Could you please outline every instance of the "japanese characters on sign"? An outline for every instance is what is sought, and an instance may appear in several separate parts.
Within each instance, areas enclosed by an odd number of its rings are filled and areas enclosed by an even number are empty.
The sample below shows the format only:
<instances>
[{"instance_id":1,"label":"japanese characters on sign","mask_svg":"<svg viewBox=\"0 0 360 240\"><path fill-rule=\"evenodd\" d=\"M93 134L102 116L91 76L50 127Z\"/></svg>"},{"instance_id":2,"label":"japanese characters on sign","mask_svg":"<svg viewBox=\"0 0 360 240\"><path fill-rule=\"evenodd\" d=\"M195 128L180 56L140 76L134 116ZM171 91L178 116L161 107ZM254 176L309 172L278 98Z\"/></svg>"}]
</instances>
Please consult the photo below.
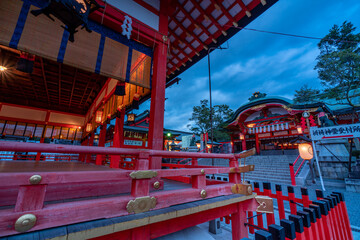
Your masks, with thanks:
<instances>
[{"instance_id":1,"label":"japanese characters on sign","mask_svg":"<svg viewBox=\"0 0 360 240\"><path fill-rule=\"evenodd\" d=\"M360 124L351 124L347 125L343 125L327 127L317 128L319 127L311 127L310 130L311 139L314 140L332 139L337 138L349 138L360 137Z\"/></svg>"}]
</instances>

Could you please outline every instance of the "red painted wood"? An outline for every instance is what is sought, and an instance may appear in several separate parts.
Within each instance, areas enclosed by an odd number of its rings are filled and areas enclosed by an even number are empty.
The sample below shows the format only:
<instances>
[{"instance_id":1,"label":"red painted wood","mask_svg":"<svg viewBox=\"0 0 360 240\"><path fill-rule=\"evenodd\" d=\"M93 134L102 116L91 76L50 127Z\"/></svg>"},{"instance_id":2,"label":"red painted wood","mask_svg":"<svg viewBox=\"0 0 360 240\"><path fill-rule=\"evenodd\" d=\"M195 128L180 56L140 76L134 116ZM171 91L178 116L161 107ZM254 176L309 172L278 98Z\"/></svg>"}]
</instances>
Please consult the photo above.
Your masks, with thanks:
<instances>
[{"instance_id":1,"label":"red painted wood","mask_svg":"<svg viewBox=\"0 0 360 240\"><path fill-rule=\"evenodd\" d=\"M105 146L105 142L106 134L107 125L105 122L100 128L99 140L98 145L99 147L103 147ZM98 154L96 157L96 165L102 165L103 161L105 158L105 156L103 155Z\"/></svg>"},{"instance_id":2,"label":"red painted wood","mask_svg":"<svg viewBox=\"0 0 360 240\"><path fill-rule=\"evenodd\" d=\"M206 153L184 152L176 152L157 150L132 149L124 148L112 148L100 147L78 146L74 145L52 144L27 143L21 142L3 142L0 146L0 151L7 151L30 152L36 152L59 153L76 153L95 154L120 155L118 154L131 155L137 155L141 152L148 152L152 156L172 158L222 158L227 159L236 158L240 158L242 154L218 154Z\"/></svg>"},{"instance_id":3,"label":"red painted wood","mask_svg":"<svg viewBox=\"0 0 360 240\"><path fill-rule=\"evenodd\" d=\"M150 188L149 187L149 180L147 179L133 179L132 181L131 194L133 197L148 196ZM149 159L149 154L145 153L141 153L137 162L136 170L145 170L149 169L149 162L148 157Z\"/></svg>"},{"instance_id":4,"label":"red painted wood","mask_svg":"<svg viewBox=\"0 0 360 240\"><path fill-rule=\"evenodd\" d=\"M117 181L107 182L109 181L103 182L82 183L60 184L56 184L48 185L46 191L45 197L45 201L56 201L68 199L72 199L88 197L92 197L110 195L126 193L130 193L131 189L131 180L126 180L122 179ZM19 189L18 187L0 187L0 206L4 206L15 205Z\"/></svg>"},{"instance_id":5,"label":"red painted wood","mask_svg":"<svg viewBox=\"0 0 360 240\"><path fill-rule=\"evenodd\" d=\"M37 152L36 159L36 161L40 161L41 153L42 152ZM43 137L40 139L40 143L44 143L44 138Z\"/></svg>"},{"instance_id":6,"label":"red painted wood","mask_svg":"<svg viewBox=\"0 0 360 240\"><path fill-rule=\"evenodd\" d=\"M206 187L206 179L205 175L195 175L191 176L192 189L193 188L200 189L202 189Z\"/></svg>"},{"instance_id":7,"label":"red painted wood","mask_svg":"<svg viewBox=\"0 0 360 240\"><path fill-rule=\"evenodd\" d=\"M122 144L123 140L123 133L124 117L122 113L120 118L117 117L116 119L114 131L113 144L112 148L120 148ZM119 168L120 156L112 155L111 158L110 167L113 168Z\"/></svg>"},{"instance_id":8,"label":"red painted wood","mask_svg":"<svg viewBox=\"0 0 360 240\"><path fill-rule=\"evenodd\" d=\"M90 136L88 142L88 146L93 146L94 140L95 132L91 132L93 133L90 133ZM86 162L89 163L91 162L92 155L91 154L87 154L86 158Z\"/></svg>"},{"instance_id":9,"label":"red painted wood","mask_svg":"<svg viewBox=\"0 0 360 240\"><path fill-rule=\"evenodd\" d=\"M34 185L32 186L20 186L16 202L15 208L15 212L22 212L26 211L42 209L43 207L46 190L46 185Z\"/></svg>"},{"instance_id":10,"label":"red painted wood","mask_svg":"<svg viewBox=\"0 0 360 240\"><path fill-rule=\"evenodd\" d=\"M246 140L242 140L241 143L242 141L242 148L243 152L245 150L247 150L246 144ZM245 136L244 135L244 137L245 137Z\"/></svg>"},{"instance_id":11,"label":"red painted wood","mask_svg":"<svg viewBox=\"0 0 360 240\"><path fill-rule=\"evenodd\" d=\"M246 226L245 225L246 221L247 222L246 208L244 204L245 203L237 203L236 206L237 206L237 210L235 213L231 214L232 234L232 239L235 240L240 240L240 239L248 237L248 231Z\"/></svg>"},{"instance_id":12,"label":"red painted wood","mask_svg":"<svg viewBox=\"0 0 360 240\"><path fill-rule=\"evenodd\" d=\"M256 150L257 154L260 154L260 144L258 135L256 132L255 136Z\"/></svg>"},{"instance_id":13,"label":"red painted wood","mask_svg":"<svg viewBox=\"0 0 360 240\"><path fill-rule=\"evenodd\" d=\"M148 225L146 225L139 228L136 228L131 231L131 240L150 240L150 226Z\"/></svg>"},{"instance_id":14,"label":"red painted wood","mask_svg":"<svg viewBox=\"0 0 360 240\"><path fill-rule=\"evenodd\" d=\"M276 191L276 196L278 207L279 214L280 220L285 219L285 211L283 198L282 191Z\"/></svg>"},{"instance_id":15,"label":"red painted wood","mask_svg":"<svg viewBox=\"0 0 360 240\"><path fill-rule=\"evenodd\" d=\"M164 109L165 99L166 77L167 50L167 46L163 43L159 43L156 47L154 52L153 63L153 73L151 95L150 118L149 127L149 131L148 140L149 148L153 149L162 150L163 148L163 135ZM169 34L168 33L168 14L167 10L171 3L167 0L167 1L160 1L159 24L159 32L165 35ZM158 157L151 157L150 168L152 169L160 169L162 159Z\"/></svg>"},{"instance_id":16,"label":"red painted wood","mask_svg":"<svg viewBox=\"0 0 360 240\"><path fill-rule=\"evenodd\" d=\"M236 208L236 204L229 205L204 211L186 216L181 217L168 220L165 222L161 222L155 223L150 225L151 233L151 238L157 238L189 227L218 218L224 216L234 213L237 209Z\"/></svg>"}]
</instances>

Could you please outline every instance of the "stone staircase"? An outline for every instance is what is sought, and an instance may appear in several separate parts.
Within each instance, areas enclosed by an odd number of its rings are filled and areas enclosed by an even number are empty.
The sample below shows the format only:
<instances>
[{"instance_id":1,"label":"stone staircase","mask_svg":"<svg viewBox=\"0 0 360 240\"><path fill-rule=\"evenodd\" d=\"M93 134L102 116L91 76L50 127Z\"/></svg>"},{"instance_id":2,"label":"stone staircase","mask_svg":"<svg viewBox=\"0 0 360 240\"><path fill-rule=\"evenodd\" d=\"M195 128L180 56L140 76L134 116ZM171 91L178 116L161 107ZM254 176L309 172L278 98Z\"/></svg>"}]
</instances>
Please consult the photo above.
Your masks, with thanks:
<instances>
[{"instance_id":1,"label":"stone staircase","mask_svg":"<svg viewBox=\"0 0 360 240\"><path fill-rule=\"evenodd\" d=\"M251 164L255 165L255 171L251 172L245 174L245 180L252 182L270 182L278 184L282 184L291 185L291 181L289 167L289 163L293 163L297 157L296 155L277 155L265 156L257 155L246 158L246 166ZM220 159L214 159L214 165L219 166L228 166L228 161ZM199 159L199 165L211 165L211 159ZM227 181L228 179L227 175L218 174L214 177L219 180L223 180ZM295 171L296 171L301 163L301 159L300 158L294 167ZM242 165L244 161L242 158Z\"/></svg>"}]
</instances>

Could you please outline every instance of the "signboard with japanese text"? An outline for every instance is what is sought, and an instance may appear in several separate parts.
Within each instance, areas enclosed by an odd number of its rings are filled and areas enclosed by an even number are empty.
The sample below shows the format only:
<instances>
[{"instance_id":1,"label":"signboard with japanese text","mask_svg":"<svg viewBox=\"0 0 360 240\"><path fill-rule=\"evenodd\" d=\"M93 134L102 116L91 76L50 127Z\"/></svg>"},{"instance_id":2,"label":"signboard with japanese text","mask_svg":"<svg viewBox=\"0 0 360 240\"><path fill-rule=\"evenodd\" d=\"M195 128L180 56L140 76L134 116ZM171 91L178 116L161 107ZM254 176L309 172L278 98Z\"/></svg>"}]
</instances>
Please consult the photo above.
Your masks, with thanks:
<instances>
[{"instance_id":1,"label":"signboard with japanese text","mask_svg":"<svg viewBox=\"0 0 360 240\"><path fill-rule=\"evenodd\" d=\"M356 138L360 137L360 124L349 124L347 125L342 125L327 127L320 127L322 128L315 127L311 127L310 130L311 139L314 141L327 139L346 138Z\"/></svg>"},{"instance_id":2,"label":"signboard with japanese text","mask_svg":"<svg viewBox=\"0 0 360 240\"><path fill-rule=\"evenodd\" d=\"M143 142L141 141L131 140L125 139L124 141L124 145L138 146L142 146L143 144Z\"/></svg>"}]
</instances>

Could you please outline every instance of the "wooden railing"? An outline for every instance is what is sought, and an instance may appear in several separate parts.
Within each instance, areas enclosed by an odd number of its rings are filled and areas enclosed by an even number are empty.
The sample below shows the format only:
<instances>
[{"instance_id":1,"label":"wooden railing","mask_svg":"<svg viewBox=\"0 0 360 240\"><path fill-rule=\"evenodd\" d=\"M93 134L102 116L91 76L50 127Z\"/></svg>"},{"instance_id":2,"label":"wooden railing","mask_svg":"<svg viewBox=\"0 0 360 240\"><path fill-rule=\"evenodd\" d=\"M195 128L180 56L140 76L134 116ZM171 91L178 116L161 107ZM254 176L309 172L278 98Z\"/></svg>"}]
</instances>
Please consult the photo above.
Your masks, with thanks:
<instances>
[{"instance_id":1,"label":"wooden railing","mask_svg":"<svg viewBox=\"0 0 360 240\"><path fill-rule=\"evenodd\" d=\"M1 142L0 151L27 152L57 153L120 156L119 158L111 158L113 169L90 171L33 172L22 172L0 173L0 206L10 206L0 211L0 237L24 231L42 229L103 218L109 218L147 211L151 209L158 209L193 201L237 193L249 195L249 199L253 198L252 189L250 184L241 183L241 173L255 170L253 165L239 166L237 160L255 154L255 149L236 154L219 154L163 151L159 150L149 150L113 148L82 146L28 143ZM149 163L152 157L173 158L193 158L193 165L198 158L220 158L229 161L229 167L219 167L188 165L184 168L172 169L149 169ZM191 178L191 188L172 190L155 191L163 188L163 182L160 178L185 176ZM36 224L28 229L17 229L14 223L27 213L36 217ZM218 184L207 184L206 174L219 174L221 173L229 174L229 182L218 182ZM118 169L126 161L121 161L120 157L131 157L134 170ZM71 200L86 197L86 200L71 201ZM65 199L67 202L58 202Z\"/></svg>"}]
</instances>

